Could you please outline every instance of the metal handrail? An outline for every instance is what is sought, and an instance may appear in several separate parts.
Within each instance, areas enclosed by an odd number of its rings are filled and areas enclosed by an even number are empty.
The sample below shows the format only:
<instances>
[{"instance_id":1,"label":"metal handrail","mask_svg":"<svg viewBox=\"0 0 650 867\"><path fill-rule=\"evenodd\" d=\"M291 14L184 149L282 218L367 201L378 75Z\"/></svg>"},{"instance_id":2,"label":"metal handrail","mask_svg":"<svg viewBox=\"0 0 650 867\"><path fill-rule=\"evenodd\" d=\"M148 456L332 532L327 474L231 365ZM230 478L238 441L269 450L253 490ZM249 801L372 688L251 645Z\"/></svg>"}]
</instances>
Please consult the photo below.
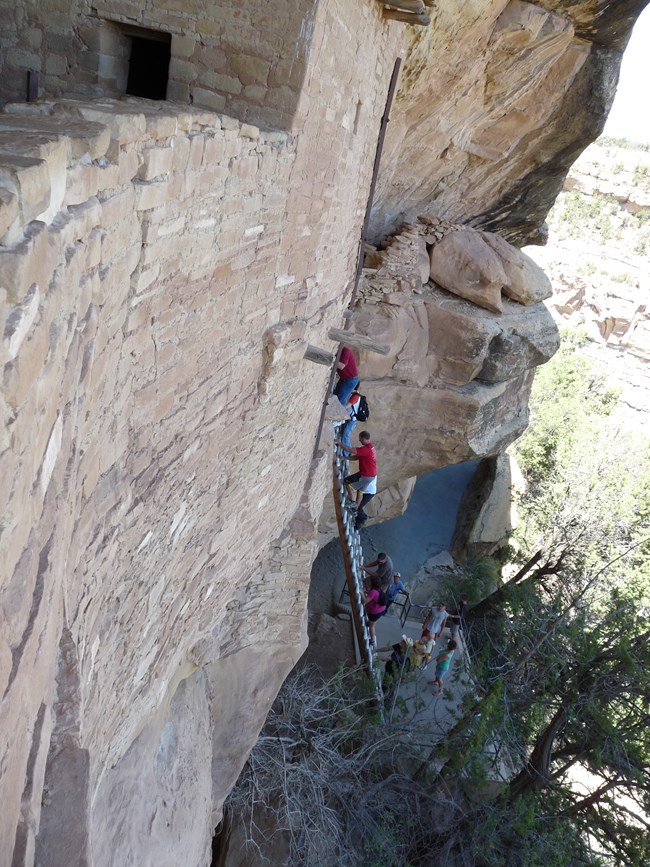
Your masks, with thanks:
<instances>
[{"instance_id":1,"label":"metal handrail","mask_svg":"<svg viewBox=\"0 0 650 867\"><path fill-rule=\"evenodd\" d=\"M348 463L344 451L335 444L333 464L333 495L346 580L346 585L357 641L363 664L372 677L377 700L381 708L383 701L383 692L381 684L381 674L376 662L377 656L371 638L362 597L363 577L362 566L363 554L359 532L355 527L354 515L346 507L347 495L344 480L348 472ZM339 436L343 423L334 423L335 439Z\"/></svg>"}]
</instances>

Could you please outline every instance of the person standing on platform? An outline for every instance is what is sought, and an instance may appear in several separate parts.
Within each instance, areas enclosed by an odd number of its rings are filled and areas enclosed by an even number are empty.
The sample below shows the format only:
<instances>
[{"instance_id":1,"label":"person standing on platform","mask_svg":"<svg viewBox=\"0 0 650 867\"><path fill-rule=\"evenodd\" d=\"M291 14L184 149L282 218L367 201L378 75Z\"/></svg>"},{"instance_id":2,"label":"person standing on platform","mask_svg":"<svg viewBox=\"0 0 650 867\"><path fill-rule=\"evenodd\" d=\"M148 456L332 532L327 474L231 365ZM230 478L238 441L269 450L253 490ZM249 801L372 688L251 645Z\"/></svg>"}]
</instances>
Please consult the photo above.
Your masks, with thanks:
<instances>
[{"instance_id":1,"label":"person standing on platform","mask_svg":"<svg viewBox=\"0 0 650 867\"><path fill-rule=\"evenodd\" d=\"M448 615L447 622L447 626L450 630L451 636L453 639L457 639L459 630L463 630L468 604L468 596L465 594L460 594L460 601L455 612Z\"/></svg>"},{"instance_id":2,"label":"person standing on platform","mask_svg":"<svg viewBox=\"0 0 650 867\"><path fill-rule=\"evenodd\" d=\"M359 379L356 359L351 350L347 347L343 347L337 364L337 371L339 378L333 392L338 398L341 404L345 407L351 394L359 384Z\"/></svg>"},{"instance_id":3,"label":"person standing on platform","mask_svg":"<svg viewBox=\"0 0 650 867\"><path fill-rule=\"evenodd\" d=\"M430 608L423 622L423 628L429 629L437 641L446 625L448 614L445 603L439 602L435 608Z\"/></svg>"},{"instance_id":4,"label":"person standing on platform","mask_svg":"<svg viewBox=\"0 0 650 867\"><path fill-rule=\"evenodd\" d=\"M388 609L395 601L399 593L408 599L410 595L408 590L406 588L401 579L400 573L395 572L393 576L392 581L388 586L387 590L388 602Z\"/></svg>"},{"instance_id":5,"label":"person standing on platform","mask_svg":"<svg viewBox=\"0 0 650 867\"><path fill-rule=\"evenodd\" d=\"M450 667L451 661L457 646L456 641L452 639L448 641L446 649L440 652L436 658L436 668L434 680L428 682L429 685L433 686L432 695L436 696L440 694L442 690L444 677Z\"/></svg>"}]
</instances>

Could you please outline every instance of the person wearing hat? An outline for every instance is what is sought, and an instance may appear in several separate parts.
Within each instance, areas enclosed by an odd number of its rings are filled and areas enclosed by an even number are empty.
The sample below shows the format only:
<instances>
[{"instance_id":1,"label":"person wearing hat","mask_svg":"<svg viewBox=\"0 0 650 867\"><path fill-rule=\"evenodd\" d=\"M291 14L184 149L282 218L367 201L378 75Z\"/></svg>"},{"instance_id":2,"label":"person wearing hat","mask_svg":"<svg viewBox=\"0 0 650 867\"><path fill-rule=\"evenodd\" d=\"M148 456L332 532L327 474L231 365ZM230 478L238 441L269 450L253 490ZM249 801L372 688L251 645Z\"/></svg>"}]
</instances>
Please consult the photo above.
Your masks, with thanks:
<instances>
[{"instance_id":1,"label":"person wearing hat","mask_svg":"<svg viewBox=\"0 0 650 867\"><path fill-rule=\"evenodd\" d=\"M386 590L387 602L387 608L390 609L390 607L395 601L398 594L402 594L408 599L410 596L409 592L406 588L401 579L401 576L399 572L394 572L391 583L388 586Z\"/></svg>"}]
</instances>

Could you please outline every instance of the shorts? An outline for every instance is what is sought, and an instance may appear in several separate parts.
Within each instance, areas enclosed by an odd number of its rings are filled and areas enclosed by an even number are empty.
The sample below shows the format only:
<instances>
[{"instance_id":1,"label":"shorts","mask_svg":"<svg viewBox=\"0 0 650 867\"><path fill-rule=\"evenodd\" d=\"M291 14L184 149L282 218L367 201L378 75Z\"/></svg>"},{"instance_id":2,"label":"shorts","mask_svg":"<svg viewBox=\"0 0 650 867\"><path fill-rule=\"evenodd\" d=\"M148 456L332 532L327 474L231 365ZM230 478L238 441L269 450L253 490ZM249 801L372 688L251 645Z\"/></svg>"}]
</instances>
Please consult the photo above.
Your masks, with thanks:
<instances>
[{"instance_id":1,"label":"shorts","mask_svg":"<svg viewBox=\"0 0 650 867\"><path fill-rule=\"evenodd\" d=\"M435 677L438 679L442 679L449 669L449 666L437 665L435 672Z\"/></svg>"},{"instance_id":2,"label":"shorts","mask_svg":"<svg viewBox=\"0 0 650 867\"><path fill-rule=\"evenodd\" d=\"M377 614L371 614L367 613L368 620L373 623L378 621L380 618L386 614L386 610L383 611Z\"/></svg>"},{"instance_id":3,"label":"shorts","mask_svg":"<svg viewBox=\"0 0 650 867\"><path fill-rule=\"evenodd\" d=\"M377 477L366 477L357 472L346 477L345 481L353 488L364 493L371 494L376 494L377 482Z\"/></svg>"}]
</instances>

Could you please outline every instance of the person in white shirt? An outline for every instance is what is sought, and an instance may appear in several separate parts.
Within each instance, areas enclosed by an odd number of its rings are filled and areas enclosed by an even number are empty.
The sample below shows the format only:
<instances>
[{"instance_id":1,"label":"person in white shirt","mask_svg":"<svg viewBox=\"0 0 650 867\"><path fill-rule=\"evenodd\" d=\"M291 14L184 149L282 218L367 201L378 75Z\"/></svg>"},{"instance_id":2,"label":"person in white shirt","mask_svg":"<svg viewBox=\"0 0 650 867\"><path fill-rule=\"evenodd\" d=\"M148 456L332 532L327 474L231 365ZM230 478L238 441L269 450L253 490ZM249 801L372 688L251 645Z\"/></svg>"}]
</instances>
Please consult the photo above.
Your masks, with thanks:
<instances>
[{"instance_id":1,"label":"person in white shirt","mask_svg":"<svg viewBox=\"0 0 650 867\"><path fill-rule=\"evenodd\" d=\"M435 608L430 608L423 622L423 629L428 629L433 635L436 641L439 638L446 624L448 614L445 603L439 601Z\"/></svg>"}]
</instances>

